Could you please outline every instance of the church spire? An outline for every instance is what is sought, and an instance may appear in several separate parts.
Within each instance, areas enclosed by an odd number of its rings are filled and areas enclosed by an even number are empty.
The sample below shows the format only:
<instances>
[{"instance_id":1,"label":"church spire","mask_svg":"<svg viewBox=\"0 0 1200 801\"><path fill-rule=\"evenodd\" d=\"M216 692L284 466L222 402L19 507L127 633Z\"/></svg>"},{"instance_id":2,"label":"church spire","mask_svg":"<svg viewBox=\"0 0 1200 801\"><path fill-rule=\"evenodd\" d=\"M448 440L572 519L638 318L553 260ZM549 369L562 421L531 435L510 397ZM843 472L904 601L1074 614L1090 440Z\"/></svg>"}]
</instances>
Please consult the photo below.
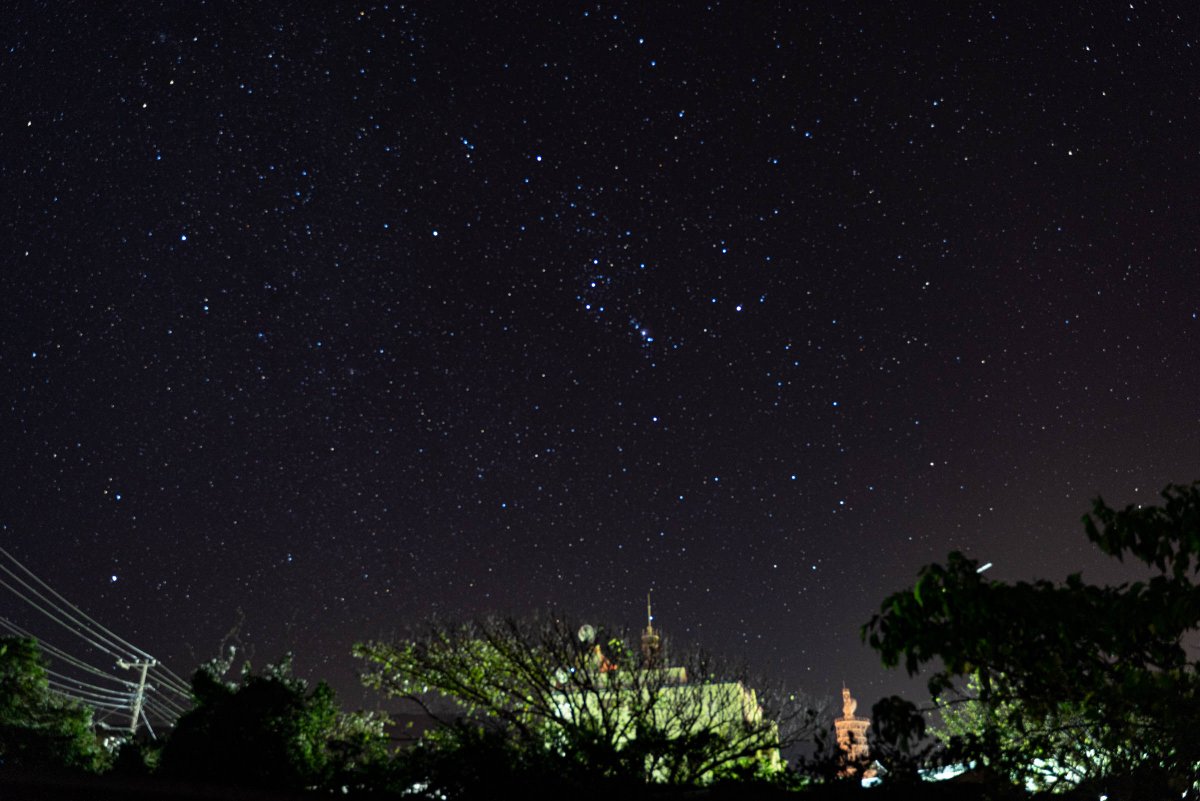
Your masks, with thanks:
<instances>
[{"instance_id":1,"label":"church spire","mask_svg":"<svg viewBox=\"0 0 1200 801\"><path fill-rule=\"evenodd\" d=\"M650 593L647 592L647 625L641 637L641 648L643 657L646 664L651 665L657 664L661 649L661 638L654 628Z\"/></svg>"}]
</instances>

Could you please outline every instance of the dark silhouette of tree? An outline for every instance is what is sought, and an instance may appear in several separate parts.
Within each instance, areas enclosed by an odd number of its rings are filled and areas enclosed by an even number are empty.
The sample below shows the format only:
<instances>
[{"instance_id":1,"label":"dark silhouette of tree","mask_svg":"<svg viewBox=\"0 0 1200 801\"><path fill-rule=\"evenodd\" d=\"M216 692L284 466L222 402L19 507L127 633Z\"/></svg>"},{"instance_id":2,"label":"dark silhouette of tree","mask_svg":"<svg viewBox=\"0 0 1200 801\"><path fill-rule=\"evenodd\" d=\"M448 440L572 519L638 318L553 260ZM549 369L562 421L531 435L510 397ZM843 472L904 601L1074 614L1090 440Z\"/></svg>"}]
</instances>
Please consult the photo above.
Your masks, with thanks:
<instances>
[{"instance_id":1,"label":"dark silhouette of tree","mask_svg":"<svg viewBox=\"0 0 1200 801\"><path fill-rule=\"evenodd\" d=\"M0 637L0 766L28 769L71 768L92 771L103 769L108 756L94 733L91 710L52 692L49 686L49 677L37 642L31 639Z\"/></svg>"},{"instance_id":2,"label":"dark silhouette of tree","mask_svg":"<svg viewBox=\"0 0 1200 801\"><path fill-rule=\"evenodd\" d=\"M911 675L930 664L937 665L929 679L930 693L947 710L948 745L955 758L973 759L1018 782L1030 780L1114 796L1178 798L1183 791L1195 793L1200 757L1200 672L1185 650L1185 639L1200 626L1200 590L1194 581L1200 568L1200 484L1166 487L1161 505L1112 509L1099 498L1083 521L1087 537L1106 554L1122 559L1128 555L1154 569L1151 579L1114 586L1091 586L1074 573L1061 583L1042 581L1009 584L988 580L978 572L978 563L952 552L946 564L923 567L914 588L887 597L880 612L864 628L864 635L889 667L903 664Z\"/></svg>"},{"instance_id":3,"label":"dark silhouette of tree","mask_svg":"<svg viewBox=\"0 0 1200 801\"><path fill-rule=\"evenodd\" d=\"M387 756L384 719L367 715L342 713L336 705L333 691L323 681L310 691L306 682L291 675L290 658L257 674L246 668L239 682L227 682L223 677L229 666L228 661L210 663L196 672L191 683L195 706L181 718L162 751L160 769L165 776L193 781L290 790L333 787L354 782L358 769Z\"/></svg>"},{"instance_id":4,"label":"dark silhouette of tree","mask_svg":"<svg viewBox=\"0 0 1200 801\"><path fill-rule=\"evenodd\" d=\"M703 784L733 773L780 770L779 749L815 732L817 717L796 694L755 692L739 671L724 670L702 653L641 655L626 644L636 641L609 628L594 634L552 616L539 619L489 618L461 625L434 625L422 634L393 642L358 644L355 653L369 662L365 682L391 695L427 701L433 693L453 702L461 723L436 735L426 750L486 745L488 754L512 753L507 762L578 778L579 783L600 779L633 783Z\"/></svg>"}]
</instances>

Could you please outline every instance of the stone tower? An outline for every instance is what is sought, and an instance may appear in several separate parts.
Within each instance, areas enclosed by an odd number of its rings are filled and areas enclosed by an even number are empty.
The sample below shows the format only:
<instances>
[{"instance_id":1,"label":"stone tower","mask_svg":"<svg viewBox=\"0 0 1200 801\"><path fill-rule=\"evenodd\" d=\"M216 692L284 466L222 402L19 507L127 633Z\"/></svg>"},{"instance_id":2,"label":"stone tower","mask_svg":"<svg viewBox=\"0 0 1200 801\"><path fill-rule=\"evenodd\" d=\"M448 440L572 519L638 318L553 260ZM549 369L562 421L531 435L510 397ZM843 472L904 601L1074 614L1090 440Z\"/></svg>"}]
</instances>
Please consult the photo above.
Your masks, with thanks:
<instances>
[{"instance_id":1,"label":"stone tower","mask_svg":"<svg viewBox=\"0 0 1200 801\"><path fill-rule=\"evenodd\" d=\"M857 775L869 758L869 749L867 737L867 731L870 725L870 718L856 716L857 702L844 685L842 692L843 702L843 716L835 719L834 724L839 747L843 753L846 765L841 773L846 776ZM866 770L863 774L864 779L874 775L874 770Z\"/></svg>"}]
</instances>

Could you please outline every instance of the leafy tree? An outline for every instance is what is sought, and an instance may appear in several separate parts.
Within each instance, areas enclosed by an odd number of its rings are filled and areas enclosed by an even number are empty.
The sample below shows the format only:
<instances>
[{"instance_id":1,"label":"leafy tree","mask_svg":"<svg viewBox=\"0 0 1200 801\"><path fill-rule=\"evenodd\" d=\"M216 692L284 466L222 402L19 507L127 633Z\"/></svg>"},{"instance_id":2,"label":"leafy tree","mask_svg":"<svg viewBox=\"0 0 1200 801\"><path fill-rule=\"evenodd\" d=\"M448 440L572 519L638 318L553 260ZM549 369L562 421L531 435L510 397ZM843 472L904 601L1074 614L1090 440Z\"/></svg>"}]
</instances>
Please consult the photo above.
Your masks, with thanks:
<instances>
[{"instance_id":1,"label":"leafy tree","mask_svg":"<svg viewBox=\"0 0 1200 801\"><path fill-rule=\"evenodd\" d=\"M107 754L94 734L91 710L52 692L49 686L49 678L36 640L3 636L0 640L0 765L27 769L72 768L93 771L102 769L107 761Z\"/></svg>"},{"instance_id":2,"label":"leafy tree","mask_svg":"<svg viewBox=\"0 0 1200 801\"><path fill-rule=\"evenodd\" d=\"M1027 723L1025 707L1015 699L993 695L989 702L980 701L981 687L978 675L971 675L964 686L939 696L935 702L940 723L931 727L930 732L944 747L947 753L969 758L973 751L989 750L989 764L1001 769L1016 782L1031 789L1054 791L1072 787L1087 780L1090 775L1104 771L1113 760L1105 751L1105 744L1095 737L1085 715L1065 700L1032 726Z\"/></svg>"},{"instance_id":3,"label":"leafy tree","mask_svg":"<svg viewBox=\"0 0 1200 801\"><path fill-rule=\"evenodd\" d=\"M548 758L557 774L643 783L701 784L759 762L778 768L778 750L814 728L816 717L794 695L765 697L748 688L741 674L720 670L711 659L701 653L689 653L667 668L665 657L646 659L626 645L630 638L613 633L579 637L576 627L558 619L488 619L457 626L434 625L424 634L396 642L359 644L354 652L371 664L364 681L392 695L427 701L432 693L451 700L465 723L441 736L460 744L477 737L524 755L512 764L543 765Z\"/></svg>"},{"instance_id":4,"label":"leafy tree","mask_svg":"<svg viewBox=\"0 0 1200 801\"><path fill-rule=\"evenodd\" d=\"M239 682L228 682L223 678L230 661L209 663L196 672L191 683L195 706L181 718L162 751L160 767L164 774L190 780L279 789L299 789L333 786L351 782L357 769L386 754L385 719L339 712L332 689L322 682L309 692L307 682L292 676L290 658L255 675L246 665Z\"/></svg>"},{"instance_id":5,"label":"leafy tree","mask_svg":"<svg viewBox=\"0 0 1200 801\"><path fill-rule=\"evenodd\" d=\"M1089 585L1074 573L1061 583L1042 581L1009 584L988 580L978 572L978 563L952 552L946 564L923 567L914 588L891 595L864 629L864 635L890 667L902 663L910 674L940 662L929 678L929 690L945 710L944 738L954 754L992 767L1015 781L1138 797L1164 797L1194 791L1200 763L1200 739L1195 728L1200 716L1200 666L1188 658L1184 640L1200 625L1200 590L1194 581L1200 569L1200 484L1166 487L1162 505L1112 509L1099 498L1083 521L1087 538L1105 553L1121 559L1129 555L1154 570L1151 579L1112 586Z\"/></svg>"}]
</instances>

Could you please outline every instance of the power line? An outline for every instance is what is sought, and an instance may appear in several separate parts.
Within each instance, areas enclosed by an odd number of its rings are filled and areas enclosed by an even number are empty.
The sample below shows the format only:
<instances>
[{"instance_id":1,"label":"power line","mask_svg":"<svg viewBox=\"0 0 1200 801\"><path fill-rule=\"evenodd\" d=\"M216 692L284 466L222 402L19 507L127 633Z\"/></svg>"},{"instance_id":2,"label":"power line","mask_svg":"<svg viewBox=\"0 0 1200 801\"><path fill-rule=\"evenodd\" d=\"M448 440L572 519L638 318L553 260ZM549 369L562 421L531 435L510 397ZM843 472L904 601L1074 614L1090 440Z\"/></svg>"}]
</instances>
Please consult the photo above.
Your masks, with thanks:
<instances>
[{"instance_id":1,"label":"power line","mask_svg":"<svg viewBox=\"0 0 1200 801\"><path fill-rule=\"evenodd\" d=\"M162 698L154 696L147 696L146 701L147 708L151 708L166 717L172 718L177 716L173 709L167 705L163 703Z\"/></svg>"},{"instance_id":2,"label":"power line","mask_svg":"<svg viewBox=\"0 0 1200 801\"><path fill-rule=\"evenodd\" d=\"M22 587L24 591L0 576L0 586L8 590L31 607L84 641L94 649L115 658L118 667L140 670L137 683L121 679L40 639L11 621L0 617L0 629L36 641L44 653L74 669L119 684L125 691L88 682L47 668L49 683L55 694L95 708L98 720L104 720L119 710L130 710L129 732L136 732L139 720L143 721L153 737L154 733L147 710L151 710L170 726L186 711L183 704L191 704L192 698L187 683L171 670L88 615L51 587L1 547L0 554L38 586L0 562L0 572Z\"/></svg>"},{"instance_id":3,"label":"power line","mask_svg":"<svg viewBox=\"0 0 1200 801\"><path fill-rule=\"evenodd\" d=\"M88 625L60 606L4 565L0 563L0 569L36 597L36 601L15 587L0 578L0 585L8 589L21 599L57 623L88 642L94 647L118 658L131 652L96 631L89 629ZM51 607L46 609L42 604Z\"/></svg>"},{"instance_id":4,"label":"power line","mask_svg":"<svg viewBox=\"0 0 1200 801\"><path fill-rule=\"evenodd\" d=\"M78 668L88 672L107 677L112 675L103 670L76 658L4 618L0 618L0 628L4 628L19 637L37 641L43 652L50 654Z\"/></svg>"},{"instance_id":5,"label":"power line","mask_svg":"<svg viewBox=\"0 0 1200 801\"><path fill-rule=\"evenodd\" d=\"M190 700L191 696L190 684L181 682L168 670L160 664L151 669L155 677L163 686L171 689L180 695Z\"/></svg>"},{"instance_id":6,"label":"power line","mask_svg":"<svg viewBox=\"0 0 1200 801\"><path fill-rule=\"evenodd\" d=\"M144 711L152 712L161 720L171 723L178 719L179 715L163 705L160 700L148 696L146 700Z\"/></svg>"},{"instance_id":7,"label":"power line","mask_svg":"<svg viewBox=\"0 0 1200 801\"><path fill-rule=\"evenodd\" d=\"M43 652L56 656L65 661L71 662L78 667L105 675L109 675L101 669L74 657L50 643L39 638L35 635L5 619L0 618L0 627L5 629L17 637L35 641Z\"/></svg>"},{"instance_id":8,"label":"power line","mask_svg":"<svg viewBox=\"0 0 1200 801\"><path fill-rule=\"evenodd\" d=\"M58 694L82 706L90 709L94 712L98 710L104 713L102 716L93 716L93 722L102 717L106 719L110 715L120 712L125 712L128 708L127 704L109 703L66 696L59 692Z\"/></svg>"},{"instance_id":9,"label":"power line","mask_svg":"<svg viewBox=\"0 0 1200 801\"><path fill-rule=\"evenodd\" d=\"M192 698L192 694L190 689L181 688L162 675L152 671L152 676L157 683L157 686L161 691L168 692L182 699L190 702Z\"/></svg>"},{"instance_id":10,"label":"power line","mask_svg":"<svg viewBox=\"0 0 1200 801\"><path fill-rule=\"evenodd\" d=\"M177 674L165 665L159 664L157 669L160 670L176 682L179 687L183 688L184 692L190 697L190 681L184 679Z\"/></svg>"},{"instance_id":11,"label":"power line","mask_svg":"<svg viewBox=\"0 0 1200 801\"><path fill-rule=\"evenodd\" d=\"M73 609L82 617L89 621L98 628L137 653L142 654L146 653L111 632L88 616L39 579L36 575L15 560L13 556L0 548L0 553L12 561L32 578ZM190 701L191 697L190 691L186 683L176 674L164 665L154 664L153 668L160 668L165 675L159 676L159 680L165 689L175 692L185 700ZM88 642L113 656L120 656L84 636L82 632L76 631L62 621L56 618L6 583L0 580L0 585L7 587L24 600L79 636L83 637ZM42 600L53 606L52 602L1 564L0 569L7 573L33 592ZM67 616L75 625L86 629L79 620L55 606L57 611ZM58 655L62 658L69 658L61 650ZM33 636L20 629L22 636ZM107 645L116 645L113 641L109 640ZM97 635L97 639L106 639ZM19 629L12 624L12 629ZM77 664L79 668L83 664Z\"/></svg>"},{"instance_id":12,"label":"power line","mask_svg":"<svg viewBox=\"0 0 1200 801\"><path fill-rule=\"evenodd\" d=\"M136 654L148 660L153 659L150 655L117 635L89 616L42 580L5 550L0 547L0 553L18 567L26 574L50 593L62 603L76 612L78 616L91 623L94 627L108 636L111 640L124 646ZM5 568L6 572L12 573Z\"/></svg>"},{"instance_id":13,"label":"power line","mask_svg":"<svg viewBox=\"0 0 1200 801\"><path fill-rule=\"evenodd\" d=\"M147 695L148 700L152 698L158 703L168 708L175 710L177 715L182 715L188 710L174 701L168 696L164 694L158 694L156 695Z\"/></svg>"},{"instance_id":14,"label":"power line","mask_svg":"<svg viewBox=\"0 0 1200 801\"><path fill-rule=\"evenodd\" d=\"M78 623L73 622L74 626L65 622L13 587L2 579L0 579L0 585L8 589L28 604L66 629L87 642L95 648L114 657L121 658L121 654L102 644L97 642L82 631L77 630ZM10 572L0 564L0 570Z\"/></svg>"},{"instance_id":15,"label":"power line","mask_svg":"<svg viewBox=\"0 0 1200 801\"><path fill-rule=\"evenodd\" d=\"M119 692L114 688L92 684L64 674L55 671L51 669L47 669L47 673L51 676L61 681L69 681L81 687L108 692ZM126 685L126 689L130 689L133 685L120 679L113 677L113 681Z\"/></svg>"},{"instance_id":16,"label":"power line","mask_svg":"<svg viewBox=\"0 0 1200 801\"><path fill-rule=\"evenodd\" d=\"M56 680L49 680L48 685L58 694L77 700L91 699L86 702L103 701L117 703L127 708L130 700L129 694L101 693L71 687Z\"/></svg>"}]
</instances>

